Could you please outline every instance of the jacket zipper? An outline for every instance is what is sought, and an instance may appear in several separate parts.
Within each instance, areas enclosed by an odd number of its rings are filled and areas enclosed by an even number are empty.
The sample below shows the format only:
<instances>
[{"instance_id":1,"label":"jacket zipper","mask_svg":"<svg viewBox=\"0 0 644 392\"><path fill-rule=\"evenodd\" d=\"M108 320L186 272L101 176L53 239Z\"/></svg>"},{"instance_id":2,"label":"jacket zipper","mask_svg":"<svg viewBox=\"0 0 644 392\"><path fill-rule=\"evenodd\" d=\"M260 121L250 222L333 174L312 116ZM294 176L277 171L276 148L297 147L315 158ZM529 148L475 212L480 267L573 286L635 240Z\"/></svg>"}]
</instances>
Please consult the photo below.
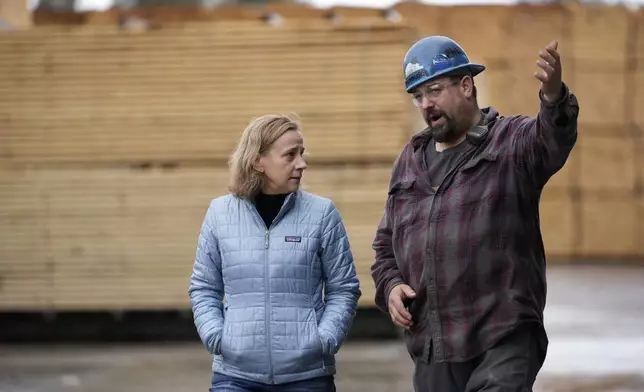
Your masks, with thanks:
<instances>
[{"instance_id":1,"label":"jacket zipper","mask_svg":"<svg viewBox=\"0 0 644 392\"><path fill-rule=\"evenodd\" d=\"M265 229L265 240L264 244L265 250L265 300L266 304L265 311L266 340L269 365L269 383L274 385L274 372L272 360L272 352L271 347L272 343L271 330L271 320L270 315L272 309L270 299L270 283L269 274L270 270L269 266L270 260L269 255L270 231L278 221L284 214L291 201L293 195L289 195L285 201L284 204L271 224L270 227L266 227L255 206L251 208L256 217Z\"/></svg>"},{"instance_id":2,"label":"jacket zipper","mask_svg":"<svg viewBox=\"0 0 644 392\"><path fill-rule=\"evenodd\" d=\"M269 274L270 270L269 265L270 262L269 257L270 228L266 229L265 236L265 297L266 305L265 310L266 332L269 372L269 382L272 383L274 377L273 372L272 353L271 346L272 342L270 325L271 327L271 320L270 315L271 311L270 294L270 283Z\"/></svg>"}]
</instances>

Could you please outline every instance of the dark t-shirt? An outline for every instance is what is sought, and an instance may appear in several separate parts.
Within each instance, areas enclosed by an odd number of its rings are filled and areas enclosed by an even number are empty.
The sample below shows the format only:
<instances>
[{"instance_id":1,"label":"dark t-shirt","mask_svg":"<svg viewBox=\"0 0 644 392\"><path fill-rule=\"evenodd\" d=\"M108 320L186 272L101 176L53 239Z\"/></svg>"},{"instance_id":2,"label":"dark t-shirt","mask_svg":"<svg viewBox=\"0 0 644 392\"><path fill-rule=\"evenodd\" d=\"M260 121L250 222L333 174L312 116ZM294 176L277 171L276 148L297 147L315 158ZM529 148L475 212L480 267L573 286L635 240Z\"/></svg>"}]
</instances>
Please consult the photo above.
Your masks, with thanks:
<instances>
[{"instance_id":1,"label":"dark t-shirt","mask_svg":"<svg viewBox=\"0 0 644 392\"><path fill-rule=\"evenodd\" d=\"M436 143L434 139L431 139L427 145L425 151L425 169L427 169L429 177L431 181L432 188L436 191L444 178L456 165L463 153L467 148L468 143L467 139L456 146L447 149L440 152L436 151ZM481 112L480 121L479 119L478 125L482 125L485 123L486 113Z\"/></svg>"},{"instance_id":2,"label":"dark t-shirt","mask_svg":"<svg viewBox=\"0 0 644 392\"><path fill-rule=\"evenodd\" d=\"M428 170L428 175L431 181L432 188L436 191L436 190L446 175L457 163L467 146L467 141L465 140L456 146L444 150L439 153L436 149L436 144L433 139L426 145L425 156L425 165Z\"/></svg>"}]
</instances>

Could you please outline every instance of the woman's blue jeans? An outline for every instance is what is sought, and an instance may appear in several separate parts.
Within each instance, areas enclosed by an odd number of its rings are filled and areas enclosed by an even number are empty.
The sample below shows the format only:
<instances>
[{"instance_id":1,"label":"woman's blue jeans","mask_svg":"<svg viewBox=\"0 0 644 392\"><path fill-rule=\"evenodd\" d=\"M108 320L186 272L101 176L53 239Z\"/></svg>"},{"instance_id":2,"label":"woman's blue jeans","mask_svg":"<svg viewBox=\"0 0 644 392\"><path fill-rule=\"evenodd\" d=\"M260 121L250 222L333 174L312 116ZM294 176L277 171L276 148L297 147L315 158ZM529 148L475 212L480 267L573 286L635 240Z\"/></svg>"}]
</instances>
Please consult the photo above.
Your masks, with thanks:
<instances>
[{"instance_id":1,"label":"woman's blue jeans","mask_svg":"<svg viewBox=\"0 0 644 392\"><path fill-rule=\"evenodd\" d=\"M336 390L333 376L327 376L321 377L289 383L276 385L264 384L233 377L217 373L214 373L212 380L212 386L208 392L335 392Z\"/></svg>"}]
</instances>

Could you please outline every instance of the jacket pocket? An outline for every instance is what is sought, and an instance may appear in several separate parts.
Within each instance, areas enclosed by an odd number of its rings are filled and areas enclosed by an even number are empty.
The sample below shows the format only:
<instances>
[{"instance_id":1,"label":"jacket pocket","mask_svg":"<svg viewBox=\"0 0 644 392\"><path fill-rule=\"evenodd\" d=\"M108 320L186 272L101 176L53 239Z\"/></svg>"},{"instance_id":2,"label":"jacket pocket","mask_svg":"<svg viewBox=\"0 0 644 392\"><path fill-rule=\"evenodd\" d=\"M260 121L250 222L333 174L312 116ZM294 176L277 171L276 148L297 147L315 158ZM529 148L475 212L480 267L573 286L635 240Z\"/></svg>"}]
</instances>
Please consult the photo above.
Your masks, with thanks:
<instances>
[{"instance_id":1,"label":"jacket pocket","mask_svg":"<svg viewBox=\"0 0 644 392\"><path fill-rule=\"evenodd\" d=\"M220 356L221 354L221 348L223 336L223 328L216 334L218 335L215 340L214 353L214 355Z\"/></svg>"},{"instance_id":2,"label":"jacket pocket","mask_svg":"<svg viewBox=\"0 0 644 392\"><path fill-rule=\"evenodd\" d=\"M412 223L417 217L418 194L415 188L416 179L412 180L400 181L394 184L390 189L388 193L391 198L394 230L404 228Z\"/></svg>"},{"instance_id":3,"label":"jacket pocket","mask_svg":"<svg viewBox=\"0 0 644 392\"><path fill-rule=\"evenodd\" d=\"M222 355L222 346L227 324L227 319L226 315L228 308L225 304L222 310L223 318L222 328L221 329L217 334L218 335L215 340L214 353L215 355L220 356Z\"/></svg>"},{"instance_id":4,"label":"jacket pocket","mask_svg":"<svg viewBox=\"0 0 644 392\"><path fill-rule=\"evenodd\" d=\"M228 323L229 325L227 314L227 307L224 307L223 312L224 318L221 333L220 331L220 336L218 344L216 344L215 349L215 354L218 355L222 355L223 357L224 346L224 342L226 339L228 335Z\"/></svg>"},{"instance_id":5,"label":"jacket pocket","mask_svg":"<svg viewBox=\"0 0 644 392\"><path fill-rule=\"evenodd\" d=\"M316 340L319 345L319 349L318 353L317 358L320 362L322 367L325 368L326 364L327 357L329 357L328 346L328 342L325 341L320 331L318 324L315 310L313 310L312 313L315 329L314 328Z\"/></svg>"},{"instance_id":6,"label":"jacket pocket","mask_svg":"<svg viewBox=\"0 0 644 392\"><path fill-rule=\"evenodd\" d=\"M275 374L294 374L303 373L322 368L324 360L323 349L317 322L315 309L295 308L283 308L280 320L289 320L280 322L280 334L274 327L274 339L271 352L273 367Z\"/></svg>"},{"instance_id":7,"label":"jacket pocket","mask_svg":"<svg viewBox=\"0 0 644 392\"><path fill-rule=\"evenodd\" d=\"M313 357L322 358L325 354L325 344L320 333L315 310L311 309L307 322L309 324L307 329L311 331L311 335L313 342L311 347L315 348L313 355Z\"/></svg>"},{"instance_id":8,"label":"jacket pocket","mask_svg":"<svg viewBox=\"0 0 644 392\"><path fill-rule=\"evenodd\" d=\"M320 356L323 357L328 354L327 350L326 349L327 345L322 338L318 328L316 328L316 337L320 347Z\"/></svg>"},{"instance_id":9,"label":"jacket pocket","mask_svg":"<svg viewBox=\"0 0 644 392\"><path fill-rule=\"evenodd\" d=\"M221 348L221 353L223 366L238 372L249 373L264 373L268 367L268 350L266 336L264 326L264 320L258 321L251 318L251 314L247 308L229 307L225 314Z\"/></svg>"}]
</instances>

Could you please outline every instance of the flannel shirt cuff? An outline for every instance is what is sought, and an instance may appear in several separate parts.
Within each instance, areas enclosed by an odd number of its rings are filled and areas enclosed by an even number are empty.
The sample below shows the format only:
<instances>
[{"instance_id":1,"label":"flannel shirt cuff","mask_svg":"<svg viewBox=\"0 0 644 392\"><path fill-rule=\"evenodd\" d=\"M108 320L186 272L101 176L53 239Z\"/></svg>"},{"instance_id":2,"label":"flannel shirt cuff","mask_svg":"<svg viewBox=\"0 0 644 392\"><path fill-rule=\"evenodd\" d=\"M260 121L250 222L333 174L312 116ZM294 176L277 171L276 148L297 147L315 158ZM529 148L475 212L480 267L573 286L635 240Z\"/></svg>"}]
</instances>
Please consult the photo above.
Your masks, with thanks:
<instances>
[{"instance_id":1,"label":"flannel shirt cuff","mask_svg":"<svg viewBox=\"0 0 644 392\"><path fill-rule=\"evenodd\" d=\"M570 91L568 86L562 81L561 96L556 101L552 102L547 101L544 96L543 92L539 89L539 97L541 104L545 107L558 107L567 102L570 96Z\"/></svg>"}]
</instances>

